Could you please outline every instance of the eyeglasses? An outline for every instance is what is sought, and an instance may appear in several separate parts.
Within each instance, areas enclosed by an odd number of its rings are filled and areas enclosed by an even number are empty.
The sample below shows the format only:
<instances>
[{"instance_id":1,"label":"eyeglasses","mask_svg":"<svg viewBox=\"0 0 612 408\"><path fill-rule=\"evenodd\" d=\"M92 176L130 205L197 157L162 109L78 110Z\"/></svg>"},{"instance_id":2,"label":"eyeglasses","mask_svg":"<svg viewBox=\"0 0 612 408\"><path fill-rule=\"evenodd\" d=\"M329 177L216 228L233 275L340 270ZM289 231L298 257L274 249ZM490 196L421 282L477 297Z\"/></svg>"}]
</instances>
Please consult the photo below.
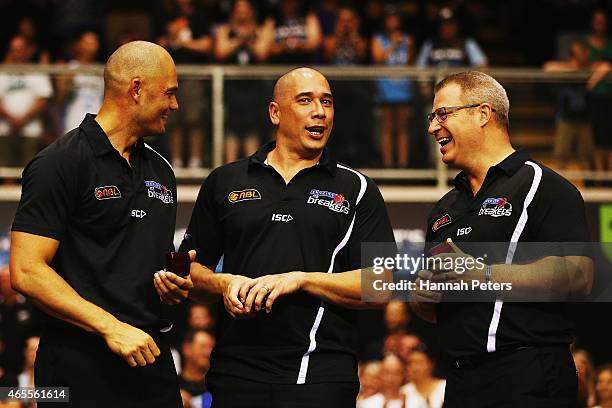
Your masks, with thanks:
<instances>
[{"instance_id":1,"label":"eyeglasses","mask_svg":"<svg viewBox=\"0 0 612 408\"><path fill-rule=\"evenodd\" d=\"M427 118L430 124L436 118L439 123L443 123L446 120L448 115L462 109L478 107L484 103L478 103L476 104L472 104L460 106L444 107L439 108L432 112L427 115ZM496 111L494 108L490 109L494 112Z\"/></svg>"}]
</instances>

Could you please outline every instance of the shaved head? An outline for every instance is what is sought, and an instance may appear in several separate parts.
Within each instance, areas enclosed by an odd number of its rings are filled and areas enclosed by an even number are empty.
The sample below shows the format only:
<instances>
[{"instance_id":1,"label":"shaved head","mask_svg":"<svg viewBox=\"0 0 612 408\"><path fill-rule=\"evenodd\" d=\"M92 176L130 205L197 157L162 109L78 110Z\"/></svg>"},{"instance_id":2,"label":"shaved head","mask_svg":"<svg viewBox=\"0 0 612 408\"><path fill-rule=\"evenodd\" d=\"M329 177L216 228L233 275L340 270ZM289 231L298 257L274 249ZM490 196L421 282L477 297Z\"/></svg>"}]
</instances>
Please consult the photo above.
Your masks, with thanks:
<instances>
[{"instance_id":1,"label":"shaved head","mask_svg":"<svg viewBox=\"0 0 612 408\"><path fill-rule=\"evenodd\" d=\"M158 45L147 41L134 41L125 44L118 48L109 58L106 64L104 72L105 93L119 91L129 85L130 81L136 77L143 79L159 76L167 72L168 63L174 64L170 55L165 49Z\"/></svg>"},{"instance_id":2,"label":"shaved head","mask_svg":"<svg viewBox=\"0 0 612 408\"><path fill-rule=\"evenodd\" d=\"M322 78L329 87L327 79L318 71L312 68L304 67L300 67L287 72L276 81L273 92L273 99L275 102L279 102L287 92L291 91L294 86L302 79L307 79Z\"/></svg>"}]
</instances>

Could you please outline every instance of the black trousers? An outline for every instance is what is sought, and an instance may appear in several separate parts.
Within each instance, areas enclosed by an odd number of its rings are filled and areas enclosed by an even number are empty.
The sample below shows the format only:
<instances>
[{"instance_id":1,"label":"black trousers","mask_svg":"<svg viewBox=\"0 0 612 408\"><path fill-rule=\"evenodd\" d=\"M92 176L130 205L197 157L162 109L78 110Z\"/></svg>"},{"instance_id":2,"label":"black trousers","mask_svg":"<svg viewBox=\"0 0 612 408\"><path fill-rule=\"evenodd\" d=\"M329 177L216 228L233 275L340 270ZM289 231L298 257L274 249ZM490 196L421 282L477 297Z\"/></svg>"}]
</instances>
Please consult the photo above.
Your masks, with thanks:
<instances>
[{"instance_id":1,"label":"black trousers","mask_svg":"<svg viewBox=\"0 0 612 408\"><path fill-rule=\"evenodd\" d=\"M530 347L503 353L498 353L479 359L462 359L455 361L448 373L445 396L444 408L549 408L575 408L577 399L577 372L568 346L548 346L546 347Z\"/></svg>"},{"instance_id":2,"label":"black trousers","mask_svg":"<svg viewBox=\"0 0 612 408\"><path fill-rule=\"evenodd\" d=\"M212 395L212 408L348 408L355 408L357 394L359 390L359 383L337 382L310 384L272 384L255 382L231 376L214 376L207 379L207 385Z\"/></svg>"},{"instance_id":3,"label":"black trousers","mask_svg":"<svg viewBox=\"0 0 612 408\"><path fill-rule=\"evenodd\" d=\"M35 363L35 387L49 387L54 386L69 387L69 403L38 403L38 408L89 408L127 407L157 408L182 408L177 376L165 333L150 333L160 349L161 354L152 365L132 368L122 359L111 351L101 337L75 328L76 329L48 329L43 332Z\"/></svg>"}]
</instances>

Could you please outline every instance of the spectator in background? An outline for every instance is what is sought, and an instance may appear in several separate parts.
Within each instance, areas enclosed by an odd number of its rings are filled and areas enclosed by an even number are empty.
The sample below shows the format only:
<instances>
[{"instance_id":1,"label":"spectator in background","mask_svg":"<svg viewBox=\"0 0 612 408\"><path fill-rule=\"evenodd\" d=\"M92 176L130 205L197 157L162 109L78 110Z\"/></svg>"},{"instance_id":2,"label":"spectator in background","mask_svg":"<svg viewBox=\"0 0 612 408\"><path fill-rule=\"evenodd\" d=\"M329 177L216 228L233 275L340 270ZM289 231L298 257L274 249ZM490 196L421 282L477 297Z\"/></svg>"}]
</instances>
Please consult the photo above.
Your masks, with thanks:
<instances>
[{"instance_id":1,"label":"spectator in background","mask_svg":"<svg viewBox=\"0 0 612 408\"><path fill-rule=\"evenodd\" d=\"M595 73L587 85L591 91L591 118L595 142L595 153L594 157L595 169L601 171L612 170L612 123L609 118L612 111L612 82L606 79L610 71L610 65L612 61L612 41L608 36L608 16L604 10L596 10L592 15L591 32L587 38L590 51L590 61L602 63L595 69Z\"/></svg>"},{"instance_id":2,"label":"spectator in background","mask_svg":"<svg viewBox=\"0 0 612 408\"><path fill-rule=\"evenodd\" d=\"M329 143L330 147L341 161L353 166L367 166L373 149L371 137L372 133L372 102L371 81L339 80L334 83L334 98L336 102L336 119L334 136ZM367 60L368 46L368 40L360 34L360 19L355 10L344 5L337 10L334 31L323 39L323 54L325 62L337 66L347 66L364 64Z\"/></svg>"},{"instance_id":3,"label":"spectator in background","mask_svg":"<svg viewBox=\"0 0 612 408\"><path fill-rule=\"evenodd\" d=\"M361 401L359 408L413 408L406 405L406 397L402 390L402 386L405 382L405 365L399 356L392 354L388 354L383 358L380 377L381 381L381 392L374 395Z\"/></svg>"},{"instance_id":4,"label":"spectator in background","mask_svg":"<svg viewBox=\"0 0 612 408\"><path fill-rule=\"evenodd\" d=\"M592 359L589 353L583 349L575 348L571 350L578 377L578 396L577 407L580 408L592 407L595 402L595 371Z\"/></svg>"},{"instance_id":5,"label":"spectator in background","mask_svg":"<svg viewBox=\"0 0 612 408\"><path fill-rule=\"evenodd\" d=\"M23 369L18 378L19 387L34 387L34 363L40 340L40 337L36 336L31 336L26 339L23 353L24 355L24 360Z\"/></svg>"},{"instance_id":6,"label":"spectator in background","mask_svg":"<svg viewBox=\"0 0 612 408\"><path fill-rule=\"evenodd\" d=\"M425 40L421 47L415 64L420 67L457 67L464 66L481 67L486 66L488 62L485 55L476 41L471 38L464 38L460 33L460 25L458 20L453 16L453 12L447 8L443 8L440 12L440 19L438 37Z\"/></svg>"},{"instance_id":7,"label":"spectator in background","mask_svg":"<svg viewBox=\"0 0 612 408\"><path fill-rule=\"evenodd\" d=\"M214 329L215 321L213 316L210 310L209 306L199 303L193 303L189 310L188 321L188 325L190 329L195 330L202 330L210 332Z\"/></svg>"},{"instance_id":8,"label":"spectator in background","mask_svg":"<svg viewBox=\"0 0 612 408\"><path fill-rule=\"evenodd\" d=\"M413 351L418 349L420 347L424 347L422 340L417 336L413 334L403 334L400 339L399 344L399 349L398 354L405 362L409 361L409 358Z\"/></svg>"},{"instance_id":9,"label":"spectator in background","mask_svg":"<svg viewBox=\"0 0 612 408\"><path fill-rule=\"evenodd\" d=\"M356 400L357 402L357 408L361 408L361 401L373 396L381 391L381 380L380 375L382 366L380 361L372 361L361 364L359 372L360 390Z\"/></svg>"},{"instance_id":10,"label":"spectator in background","mask_svg":"<svg viewBox=\"0 0 612 408\"><path fill-rule=\"evenodd\" d=\"M323 45L324 55L326 62L336 65L353 65L362 64L366 61L368 45L366 39L359 33L360 23L359 17L353 9L349 7L342 7L338 10L335 24L335 28L332 34L324 38Z\"/></svg>"},{"instance_id":11,"label":"spectator in background","mask_svg":"<svg viewBox=\"0 0 612 408\"><path fill-rule=\"evenodd\" d=\"M215 341L214 337L204 330L193 330L188 332L182 346L182 368L179 377L179 384L184 407L190 407L192 399L198 396L208 393L205 383L205 377L210 365L210 355L214 346Z\"/></svg>"},{"instance_id":12,"label":"spectator in background","mask_svg":"<svg viewBox=\"0 0 612 408\"><path fill-rule=\"evenodd\" d=\"M189 168L198 168L202 166L203 160L205 134L204 129L205 124L204 117L207 110L207 89L202 79L183 78L180 82L177 98L182 107L175 115L170 116L168 123L168 131L170 135L170 155L173 167L179 168L184 166L183 155L183 136L187 135L189 142L189 158L187 164ZM192 0L174 0L174 12L162 21L163 33L157 42L169 51L176 64L193 64L210 62L213 50L213 39L211 32L210 23L206 15L196 8Z\"/></svg>"},{"instance_id":13,"label":"spectator in background","mask_svg":"<svg viewBox=\"0 0 612 408\"><path fill-rule=\"evenodd\" d=\"M591 124L589 118L591 110L587 88L584 83L570 83L559 86L559 97L556 126L556 135L554 153L560 168L567 168L570 160L577 157L579 167L589 168L589 161L593 151L593 137ZM551 72L563 72L590 69L589 51L585 44L575 40L570 46L570 58L566 61L551 61L546 63L542 69Z\"/></svg>"},{"instance_id":14,"label":"spectator in background","mask_svg":"<svg viewBox=\"0 0 612 408\"><path fill-rule=\"evenodd\" d=\"M53 92L49 77L45 74L14 74L0 73L0 166L23 166L38 152L40 139L44 131L43 124L40 118ZM10 64L30 64L34 49L23 36L15 36L11 40L4 62Z\"/></svg>"},{"instance_id":15,"label":"spectator in background","mask_svg":"<svg viewBox=\"0 0 612 408\"><path fill-rule=\"evenodd\" d=\"M31 336L26 339L23 353L24 355L24 360L23 369L18 378L18 386L21 388L29 388L34 387L34 365L37 351L39 346L40 338L37 336ZM23 408L36 408L36 403L35 399L22 399Z\"/></svg>"},{"instance_id":16,"label":"spectator in background","mask_svg":"<svg viewBox=\"0 0 612 408\"><path fill-rule=\"evenodd\" d=\"M24 37L32 49L32 61L34 61L43 64L49 64L51 61L51 56L49 50L40 42L43 40L44 36L40 34L37 26L33 18L29 17L24 17L18 22L17 35Z\"/></svg>"},{"instance_id":17,"label":"spectator in background","mask_svg":"<svg viewBox=\"0 0 612 408\"><path fill-rule=\"evenodd\" d=\"M434 365L434 361L423 344L420 347L412 351L409 356L407 362L407 378L409 383L403 386L401 390L406 396L406 408L442 408L444 400L445 384L445 380L433 377Z\"/></svg>"},{"instance_id":18,"label":"spectator in background","mask_svg":"<svg viewBox=\"0 0 612 408\"><path fill-rule=\"evenodd\" d=\"M267 101L264 82L257 79L248 79L244 80L230 80L226 81L225 91L226 119L227 128L225 140L225 163L233 162L244 156L250 156L258 149L261 139L260 131L264 127L261 113ZM246 0L237 0L234 4L229 22L220 26L216 32L215 53L216 60L222 63L237 64L242 66L265 62L268 58L274 35L274 24L272 19L268 19L259 27L251 1Z\"/></svg>"},{"instance_id":19,"label":"spectator in background","mask_svg":"<svg viewBox=\"0 0 612 408\"><path fill-rule=\"evenodd\" d=\"M285 0L280 3L278 12L274 22L275 36L275 40L272 44L270 52L272 62L279 64L296 64L313 62L321 44L321 28L317 17L315 13L311 11L305 11L302 0Z\"/></svg>"},{"instance_id":20,"label":"spectator in background","mask_svg":"<svg viewBox=\"0 0 612 408\"><path fill-rule=\"evenodd\" d=\"M381 79L377 81L378 99L382 107L381 142L381 147L383 166L387 168L398 166L404 168L408 166L410 141L409 137L408 118L410 114L414 93L411 81L404 79ZM384 22L384 32L374 36L372 40L372 59L375 64L383 64L387 66L406 66L412 61L414 53L414 39L409 35L402 31L401 20L398 14L391 13L386 16ZM393 135L394 129L397 135L397 141L393 144ZM393 151L397 151L397 162L394 158Z\"/></svg>"},{"instance_id":21,"label":"spectator in background","mask_svg":"<svg viewBox=\"0 0 612 408\"><path fill-rule=\"evenodd\" d=\"M23 354L21 350L27 337L38 329L36 316L32 308L25 298L12 289L10 282L9 270L8 265L3 265L0 270L0 367L4 368L5 372L10 376L14 375L20 371L22 367Z\"/></svg>"},{"instance_id":22,"label":"spectator in background","mask_svg":"<svg viewBox=\"0 0 612 408\"><path fill-rule=\"evenodd\" d=\"M79 126L82 121L84 116L88 113L97 113L102 103L104 92L104 81L101 75L82 74L78 74L59 76L56 83L57 87L57 99L59 103L64 106L63 127L59 133L63 134ZM98 34L92 31L86 31L77 38L72 47L72 54L73 58L68 64L70 67L75 68L96 63L100 48L100 43Z\"/></svg>"},{"instance_id":23,"label":"spectator in background","mask_svg":"<svg viewBox=\"0 0 612 408\"><path fill-rule=\"evenodd\" d=\"M606 364L597 370L596 384L597 406L594 408L612 408L612 364Z\"/></svg>"},{"instance_id":24,"label":"spectator in background","mask_svg":"<svg viewBox=\"0 0 612 408\"><path fill-rule=\"evenodd\" d=\"M485 67L488 63L487 57L473 38L466 38L461 35L460 23L450 8L442 7L439 12L438 35L433 38L424 41L419 51L416 61L416 67L426 67L441 68L467 66L476 67ZM440 160L439 147L434 138L427 137L427 141L429 148L429 165L436 166ZM421 92L424 98L429 101L432 97L433 85L428 82L421 82ZM431 106L428 102L424 104L427 112L431 112Z\"/></svg>"}]
</instances>

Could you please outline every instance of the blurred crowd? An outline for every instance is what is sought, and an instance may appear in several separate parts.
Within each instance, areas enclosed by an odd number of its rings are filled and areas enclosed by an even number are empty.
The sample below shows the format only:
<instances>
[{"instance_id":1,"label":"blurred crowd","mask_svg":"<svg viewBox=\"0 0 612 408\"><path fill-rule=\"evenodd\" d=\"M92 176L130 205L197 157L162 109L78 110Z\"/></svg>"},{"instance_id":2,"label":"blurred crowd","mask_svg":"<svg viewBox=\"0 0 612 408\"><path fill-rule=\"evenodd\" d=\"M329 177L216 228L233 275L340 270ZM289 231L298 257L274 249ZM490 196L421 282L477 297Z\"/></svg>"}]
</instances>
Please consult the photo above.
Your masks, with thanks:
<instances>
[{"instance_id":1,"label":"blurred crowd","mask_svg":"<svg viewBox=\"0 0 612 408\"><path fill-rule=\"evenodd\" d=\"M7 12L3 29L3 61L8 64L49 63L75 67L102 62L120 44L136 39L155 41L169 50L177 64L232 64L241 66L257 64L326 64L342 66L369 65L430 67L521 65L532 63L529 50L539 45L535 38L526 46L513 46L517 39L499 37L513 28L501 20L501 12L517 13L483 1L368 0L363 2L335 0L262 0L158 0L155 5L134 3L128 11L119 2L34 0L23 2L4 0ZM429 110L432 96L432 83L413 80L383 78L373 81L340 80L333 84L336 103L336 126L330 144L343 161L353 166L397 168L432 166L437 161L437 150L425 135L424 113ZM570 6L550 5L573 15L582 26L564 25L560 14L558 34L570 29L574 42L559 45L556 60L543 65L549 71L593 71L588 82L559 87L556 142L554 148L559 167L612 169L611 124L603 118L612 108L612 84L606 80L612 59L612 43L608 37L608 15L598 1L588 1L577 11ZM78 125L86 112L96 112L104 95L101 77L90 74L57 75L35 74L14 75L0 72L0 167L24 165L37 150ZM151 141L177 168L209 166L211 157L210 82L205 80L183 78L179 91L180 110L170 119L166 137ZM270 80L237 79L224 81L225 111L224 153L226 163L250 154L272 135L266 108L273 84ZM522 0L515 9L526 8ZM523 28L528 31L529 17Z\"/></svg>"},{"instance_id":2,"label":"blurred crowd","mask_svg":"<svg viewBox=\"0 0 612 408\"><path fill-rule=\"evenodd\" d=\"M399 301L389 302L383 312L375 315L383 321L379 331L376 325L368 326L368 333L359 338L359 377L361 386L357 401L357 408L442 408L445 390L444 367L440 351L436 349L435 337L430 327L418 319L413 319L407 304ZM184 406L190 408L210 407L211 396L206 387L205 380L210 363L210 356L215 344L215 307L190 302L173 308L175 325L172 331L173 347L172 351L179 380ZM8 268L4 267L0 272L0 386L13 386L28 387L33 385L34 361L39 340L41 316L25 299L10 288L8 273ZM579 397L575 408L612 407L612 363L602 364L596 368L588 351L574 347L573 354L579 380ZM36 407L32 401L0 401L0 407L29 408Z\"/></svg>"}]
</instances>

